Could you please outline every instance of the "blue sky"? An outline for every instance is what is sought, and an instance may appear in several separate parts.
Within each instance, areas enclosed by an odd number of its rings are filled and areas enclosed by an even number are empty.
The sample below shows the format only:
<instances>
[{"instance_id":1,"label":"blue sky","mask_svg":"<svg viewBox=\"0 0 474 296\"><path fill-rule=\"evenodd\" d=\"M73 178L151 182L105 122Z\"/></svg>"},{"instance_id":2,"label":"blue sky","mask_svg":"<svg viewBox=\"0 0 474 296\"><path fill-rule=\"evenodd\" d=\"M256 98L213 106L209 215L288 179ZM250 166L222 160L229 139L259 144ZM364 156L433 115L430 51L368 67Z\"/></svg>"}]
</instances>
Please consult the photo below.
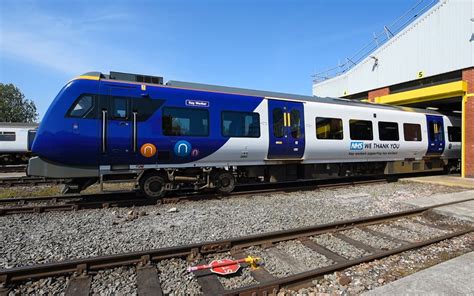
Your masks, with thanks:
<instances>
[{"instance_id":1,"label":"blue sky","mask_svg":"<svg viewBox=\"0 0 474 296\"><path fill-rule=\"evenodd\" d=\"M164 80L179 80L311 95L311 74L336 65L350 56L371 40L373 32L380 32L389 23L413 6L418 0L242 0L233 0L119 1L0 0L0 82L16 84L28 98L34 100L41 117L62 86L69 80L85 72L100 71L107 74L110 70L164 76Z\"/></svg>"}]
</instances>

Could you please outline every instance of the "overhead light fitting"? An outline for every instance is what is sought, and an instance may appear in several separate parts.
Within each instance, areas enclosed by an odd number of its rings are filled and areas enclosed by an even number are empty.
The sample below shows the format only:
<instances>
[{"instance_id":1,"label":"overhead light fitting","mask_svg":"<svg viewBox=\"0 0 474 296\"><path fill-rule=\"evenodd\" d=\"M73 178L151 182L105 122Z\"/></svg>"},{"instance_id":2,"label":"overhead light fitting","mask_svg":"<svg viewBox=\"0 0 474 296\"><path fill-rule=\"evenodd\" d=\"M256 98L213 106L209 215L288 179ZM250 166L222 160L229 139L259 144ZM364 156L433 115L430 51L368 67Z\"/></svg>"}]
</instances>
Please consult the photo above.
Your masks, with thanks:
<instances>
[{"instance_id":1,"label":"overhead light fitting","mask_svg":"<svg viewBox=\"0 0 474 296\"><path fill-rule=\"evenodd\" d=\"M433 110L439 110L439 108L435 107L426 107L426 109Z\"/></svg>"}]
</instances>

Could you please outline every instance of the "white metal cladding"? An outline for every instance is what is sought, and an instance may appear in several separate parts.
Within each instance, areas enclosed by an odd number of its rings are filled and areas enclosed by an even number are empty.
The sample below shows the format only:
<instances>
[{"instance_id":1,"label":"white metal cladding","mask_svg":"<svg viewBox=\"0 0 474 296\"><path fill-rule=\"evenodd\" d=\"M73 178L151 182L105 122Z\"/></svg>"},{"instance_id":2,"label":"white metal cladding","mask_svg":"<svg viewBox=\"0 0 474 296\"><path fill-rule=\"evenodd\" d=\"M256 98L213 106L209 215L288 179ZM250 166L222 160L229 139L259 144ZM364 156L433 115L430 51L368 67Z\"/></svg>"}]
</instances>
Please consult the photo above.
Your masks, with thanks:
<instances>
[{"instance_id":1,"label":"white metal cladding","mask_svg":"<svg viewBox=\"0 0 474 296\"><path fill-rule=\"evenodd\" d=\"M0 128L0 132L15 133L15 141L0 141L0 154L5 153L11 153L28 152L28 132L33 128L21 127L17 127L1 125Z\"/></svg>"},{"instance_id":2,"label":"white metal cladding","mask_svg":"<svg viewBox=\"0 0 474 296\"><path fill-rule=\"evenodd\" d=\"M318 83L313 83L313 95L325 97L327 96L338 97L357 93L418 79L418 73L422 70L424 77L436 75L456 70L468 68L474 66L474 24L474 0L441 0L440 2L357 65L344 74ZM373 67L375 60L369 56L375 56L378 60L378 66Z\"/></svg>"}]
</instances>

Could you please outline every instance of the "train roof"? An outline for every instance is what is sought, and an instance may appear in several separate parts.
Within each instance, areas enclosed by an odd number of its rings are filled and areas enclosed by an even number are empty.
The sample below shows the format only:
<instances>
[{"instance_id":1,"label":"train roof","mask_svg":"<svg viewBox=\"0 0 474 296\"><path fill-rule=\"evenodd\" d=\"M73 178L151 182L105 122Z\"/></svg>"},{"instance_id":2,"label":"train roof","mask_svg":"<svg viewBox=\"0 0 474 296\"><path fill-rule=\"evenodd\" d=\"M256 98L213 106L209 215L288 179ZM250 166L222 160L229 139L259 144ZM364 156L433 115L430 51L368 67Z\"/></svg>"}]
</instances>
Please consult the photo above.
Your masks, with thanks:
<instances>
[{"instance_id":1,"label":"train roof","mask_svg":"<svg viewBox=\"0 0 474 296\"><path fill-rule=\"evenodd\" d=\"M77 77L80 78L87 78L96 80L105 79L120 82L148 84L167 87L165 86L195 90L244 95L280 99L285 99L310 102L316 102L342 105L358 107L368 107L389 110L395 110L428 114L440 115L442 114L433 110L408 107L402 106L386 105L368 102L353 100L342 98L322 97L267 91L233 87L215 85L189 82L171 80L163 84L163 77L117 72L112 72L108 75L98 72L90 72Z\"/></svg>"},{"instance_id":2,"label":"train roof","mask_svg":"<svg viewBox=\"0 0 474 296\"><path fill-rule=\"evenodd\" d=\"M11 122L0 122L0 129L1 127L18 128L37 128L39 124L37 123L29 123Z\"/></svg>"}]
</instances>

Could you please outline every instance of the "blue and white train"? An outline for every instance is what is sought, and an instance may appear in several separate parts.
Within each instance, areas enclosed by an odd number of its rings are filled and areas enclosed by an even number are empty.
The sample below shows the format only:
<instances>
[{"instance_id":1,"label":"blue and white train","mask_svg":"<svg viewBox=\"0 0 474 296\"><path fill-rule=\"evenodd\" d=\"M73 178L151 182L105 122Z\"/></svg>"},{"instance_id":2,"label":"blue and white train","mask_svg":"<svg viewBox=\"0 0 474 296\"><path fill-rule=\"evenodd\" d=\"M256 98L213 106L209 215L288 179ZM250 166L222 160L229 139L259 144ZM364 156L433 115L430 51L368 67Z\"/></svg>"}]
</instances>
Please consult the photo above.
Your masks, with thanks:
<instances>
[{"instance_id":1,"label":"blue and white train","mask_svg":"<svg viewBox=\"0 0 474 296\"><path fill-rule=\"evenodd\" d=\"M323 98L172 81L163 84L163 79L159 77L112 72L108 75L94 72L82 75L66 84L51 104L40 125L32 150L36 157L29 160L28 175L70 179L69 188L79 191L96 182L111 179L136 179L143 194L148 197L161 197L168 191L190 186L198 190L212 188L222 193L231 192L236 184L256 181L271 182L332 178L367 175L383 175L438 171L457 166L460 158L460 119L428 110L374 104L335 98Z\"/></svg>"}]
</instances>

